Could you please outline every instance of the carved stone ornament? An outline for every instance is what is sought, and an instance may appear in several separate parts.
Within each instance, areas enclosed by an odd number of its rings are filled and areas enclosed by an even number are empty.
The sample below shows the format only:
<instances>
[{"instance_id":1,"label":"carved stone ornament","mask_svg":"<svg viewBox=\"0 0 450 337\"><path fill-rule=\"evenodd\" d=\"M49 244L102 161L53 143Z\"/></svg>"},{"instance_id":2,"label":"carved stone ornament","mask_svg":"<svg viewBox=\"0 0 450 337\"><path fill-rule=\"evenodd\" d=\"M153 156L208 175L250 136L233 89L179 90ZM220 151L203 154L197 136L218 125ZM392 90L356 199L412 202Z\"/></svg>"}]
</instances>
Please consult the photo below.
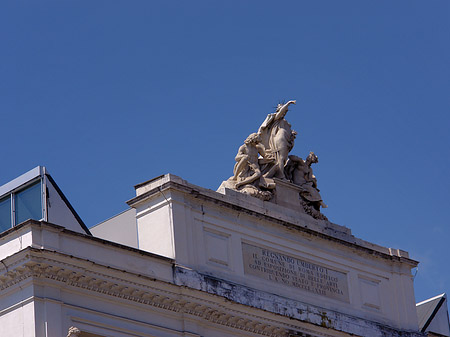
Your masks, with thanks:
<instances>
[{"instance_id":1,"label":"carved stone ornament","mask_svg":"<svg viewBox=\"0 0 450 337\"><path fill-rule=\"evenodd\" d=\"M293 147L295 138L297 134L285 118L287 112L290 105L296 104L295 99L283 104L278 104L275 113L269 114L259 128L257 133L251 133L239 148L235 159L236 163L234 167L233 174L223 185L228 188L256 197L263 200L278 203L276 196L277 192L277 180L282 180L293 184L300 189L298 207L306 213L317 219L328 220L321 212L319 207L326 208L317 188L317 182L311 167L311 163L318 163L318 157L311 151L306 160L289 154Z\"/></svg>"},{"instance_id":2,"label":"carved stone ornament","mask_svg":"<svg viewBox=\"0 0 450 337\"><path fill-rule=\"evenodd\" d=\"M81 333L81 331L77 328L72 326L72 327L69 328L68 332L67 337L79 337Z\"/></svg>"},{"instance_id":3,"label":"carved stone ornament","mask_svg":"<svg viewBox=\"0 0 450 337\"><path fill-rule=\"evenodd\" d=\"M155 307L159 310L165 310L169 312L177 312L203 319L210 323L217 324L252 333L272 337L289 337L289 330L298 331L310 331L306 328L302 328L295 324L287 324L269 319L261 319L244 311L230 310L227 306L219 305L203 299L190 296L180 298L179 289L175 284L172 289L160 289L151 285L131 282L127 279L122 279L99 273L92 273L85 270L80 270L78 266L64 263L51 259L42 260L39 249L30 249L39 256L39 261L30 261L9 271L0 272L0 290L5 289L25 279L30 278L44 280L48 279L54 282L61 282L68 286L98 293L104 296L109 296L132 302ZM77 327L71 326L66 337L80 337L82 332ZM325 337L332 337L326 333ZM306 336L312 337L313 335L306 334Z\"/></svg>"},{"instance_id":4,"label":"carved stone ornament","mask_svg":"<svg viewBox=\"0 0 450 337\"><path fill-rule=\"evenodd\" d=\"M90 269L82 268L79 264L74 265L72 256L30 247L21 252L22 258L12 263L0 264L0 290L4 290L19 284L25 280L37 281L38 284L57 283L62 287L68 287L76 291L89 292L94 296L109 297L113 300L126 301L131 305L152 307L165 311L167 315L179 313L187 317L204 320L206 324L216 324L236 330L235 335L247 335L252 334L271 337L303 336L308 337L318 336L329 337L335 336L334 331L344 331L346 335L363 336L365 331L378 331L377 336L410 337L423 337L421 333L399 331L377 322L330 310L326 312L321 308L290 298L264 292L223 280L218 283L216 278L181 266L174 266L174 284L167 284L124 271L120 278L115 270L109 266L96 265L95 270L91 270L91 262L87 261ZM287 319L274 319L267 315L247 312L249 306ZM79 329L71 326L66 337L80 337L81 333ZM395 261L400 261L401 256L391 255ZM188 293L180 295L180 286ZM205 298L204 291L215 296ZM242 306L229 306L234 301ZM324 327L325 330L318 331L315 327ZM62 256L67 260L61 262ZM224 296L228 302L223 301Z\"/></svg>"}]
</instances>

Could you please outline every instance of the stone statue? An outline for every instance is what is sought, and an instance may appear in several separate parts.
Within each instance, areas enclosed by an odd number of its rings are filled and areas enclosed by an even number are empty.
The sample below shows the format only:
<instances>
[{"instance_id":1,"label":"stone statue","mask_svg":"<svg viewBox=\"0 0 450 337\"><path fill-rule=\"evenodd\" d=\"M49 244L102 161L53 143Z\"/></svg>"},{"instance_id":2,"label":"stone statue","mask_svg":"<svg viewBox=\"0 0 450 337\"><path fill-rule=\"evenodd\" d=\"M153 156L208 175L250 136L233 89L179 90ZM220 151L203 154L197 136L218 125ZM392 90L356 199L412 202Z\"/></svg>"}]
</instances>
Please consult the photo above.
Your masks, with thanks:
<instances>
[{"instance_id":1,"label":"stone statue","mask_svg":"<svg viewBox=\"0 0 450 337\"><path fill-rule=\"evenodd\" d=\"M237 154L235 158L236 162L234 169L234 176L230 179L236 181L235 188L238 188L247 184L253 183L261 176L261 172L258 161L258 154L260 154L263 158L267 157L264 145L261 142L261 136L257 133L251 133L244 142L244 143L239 149Z\"/></svg>"},{"instance_id":2,"label":"stone statue","mask_svg":"<svg viewBox=\"0 0 450 337\"><path fill-rule=\"evenodd\" d=\"M294 99L284 104L278 104L278 106L275 113L269 114L258 130L258 132L261 136L261 141L268 152L272 153L275 158L273 166L268 168L264 174L264 177L269 178L274 177L282 179L286 179L284 172L284 167L288 158L288 154L292 149L294 145L294 140L297 133L291 129L291 125L284 118L288 110L289 105L297 103Z\"/></svg>"},{"instance_id":3,"label":"stone statue","mask_svg":"<svg viewBox=\"0 0 450 337\"><path fill-rule=\"evenodd\" d=\"M270 192L266 191L261 191L259 178L261 178L260 160L258 155L261 155L262 160L273 161L273 157L266 153L265 148L261 141L260 135L257 133L252 133L247 138L239 149L235 159L236 163L233 171L234 175L227 180L233 185L235 189L260 198L267 201L272 196Z\"/></svg>"},{"instance_id":4,"label":"stone statue","mask_svg":"<svg viewBox=\"0 0 450 337\"><path fill-rule=\"evenodd\" d=\"M265 201L270 201L286 207L298 208L317 219L327 220L325 216L320 213L320 208L326 208L317 187L317 182L310 164L318 162L318 157L311 151L306 160L289 154L293 147L297 133L291 129L291 125L286 121L285 117L290 105L297 103L294 99L283 104L278 104L275 113L270 113L259 128L257 133L250 134L239 148L235 159L236 163L233 172L233 176L223 182L219 189L224 191L230 189L256 197Z\"/></svg>"},{"instance_id":5,"label":"stone statue","mask_svg":"<svg viewBox=\"0 0 450 337\"><path fill-rule=\"evenodd\" d=\"M79 337L81 333L81 331L77 328L72 326L72 327L69 328L68 332L67 337Z\"/></svg>"},{"instance_id":6,"label":"stone statue","mask_svg":"<svg viewBox=\"0 0 450 337\"><path fill-rule=\"evenodd\" d=\"M323 201L320 195L320 191L317 187L317 180L312 171L311 164L318 163L318 157L311 151L305 162L302 158L292 155L291 154L285 167L285 173L287 178L293 183L301 187L300 195L302 199L302 204L306 212L316 218L322 219L326 219L320 212L320 207L327 208L327 206Z\"/></svg>"}]
</instances>

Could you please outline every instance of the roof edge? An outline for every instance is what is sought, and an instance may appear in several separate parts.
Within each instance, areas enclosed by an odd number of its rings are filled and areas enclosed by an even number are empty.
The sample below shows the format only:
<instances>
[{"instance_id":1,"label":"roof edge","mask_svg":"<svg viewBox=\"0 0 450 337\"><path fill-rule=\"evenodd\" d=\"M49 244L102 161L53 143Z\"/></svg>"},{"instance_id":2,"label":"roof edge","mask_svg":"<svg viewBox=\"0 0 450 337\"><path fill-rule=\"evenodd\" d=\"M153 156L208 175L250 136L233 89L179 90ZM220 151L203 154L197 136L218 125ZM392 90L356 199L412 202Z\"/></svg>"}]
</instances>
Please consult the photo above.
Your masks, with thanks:
<instances>
[{"instance_id":1,"label":"roof edge","mask_svg":"<svg viewBox=\"0 0 450 337\"><path fill-rule=\"evenodd\" d=\"M92 236L92 234L81 218L70 203L62 191L48 172L46 172L45 175L53 186L61 198L79 223L82 228L86 233L88 235Z\"/></svg>"}]
</instances>

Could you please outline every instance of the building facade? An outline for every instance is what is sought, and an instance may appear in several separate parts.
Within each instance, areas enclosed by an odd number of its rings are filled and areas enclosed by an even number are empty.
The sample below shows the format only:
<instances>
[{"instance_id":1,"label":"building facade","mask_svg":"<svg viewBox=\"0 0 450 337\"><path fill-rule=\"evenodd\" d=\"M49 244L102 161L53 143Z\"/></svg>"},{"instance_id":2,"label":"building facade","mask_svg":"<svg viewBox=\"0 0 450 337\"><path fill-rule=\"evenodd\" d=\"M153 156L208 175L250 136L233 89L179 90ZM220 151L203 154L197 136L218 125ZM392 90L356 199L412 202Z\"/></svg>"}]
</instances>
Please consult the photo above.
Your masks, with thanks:
<instances>
[{"instance_id":1,"label":"building facade","mask_svg":"<svg viewBox=\"0 0 450 337\"><path fill-rule=\"evenodd\" d=\"M136 186L136 197L128 201L128 210L87 230L58 191L56 183L52 180L52 188L42 187L49 175L41 167L38 174L0 189L12 201L18 193L38 179L42 198L30 198L40 200L40 218L19 223L10 223L0 235L0 337L19 337L180 336L427 336L417 315L411 271L417 264L405 251L378 246L353 236L350 229L310 215L292 205L292 195L298 195L297 187L277 180L277 202L271 202L222 186L218 192L202 188L170 174L159 177ZM439 297L439 322L428 322L427 327L440 326L440 330L428 333L447 337L445 324L446 306ZM51 221L49 205L60 210L53 214L73 214L65 220ZM432 306L422 306L421 322L429 320L427 313ZM61 204L47 202L57 195Z\"/></svg>"}]
</instances>

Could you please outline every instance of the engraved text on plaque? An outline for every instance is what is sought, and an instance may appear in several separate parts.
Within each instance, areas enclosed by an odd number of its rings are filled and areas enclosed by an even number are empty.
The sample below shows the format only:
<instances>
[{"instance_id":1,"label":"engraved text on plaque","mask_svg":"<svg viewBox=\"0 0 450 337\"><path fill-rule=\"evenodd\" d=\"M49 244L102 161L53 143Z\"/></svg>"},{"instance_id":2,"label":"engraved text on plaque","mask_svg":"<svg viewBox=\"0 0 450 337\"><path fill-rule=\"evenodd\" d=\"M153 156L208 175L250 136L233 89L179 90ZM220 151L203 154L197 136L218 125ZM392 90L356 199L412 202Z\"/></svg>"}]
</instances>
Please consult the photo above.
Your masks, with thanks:
<instances>
[{"instance_id":1,"label":"engraved text on plaque","mask_svg":"<svg viewBox=\"0 0 450 337\"><path fill-rule=\"evenodd\" d=\"M273 282L300 289L324 296L348 302L349 300L347 277L345 273L331 269L321 265L306 261L267 249L251 245L246 243L242 243L244 263L244 272Z\"/></svg>"}]
</instances>

